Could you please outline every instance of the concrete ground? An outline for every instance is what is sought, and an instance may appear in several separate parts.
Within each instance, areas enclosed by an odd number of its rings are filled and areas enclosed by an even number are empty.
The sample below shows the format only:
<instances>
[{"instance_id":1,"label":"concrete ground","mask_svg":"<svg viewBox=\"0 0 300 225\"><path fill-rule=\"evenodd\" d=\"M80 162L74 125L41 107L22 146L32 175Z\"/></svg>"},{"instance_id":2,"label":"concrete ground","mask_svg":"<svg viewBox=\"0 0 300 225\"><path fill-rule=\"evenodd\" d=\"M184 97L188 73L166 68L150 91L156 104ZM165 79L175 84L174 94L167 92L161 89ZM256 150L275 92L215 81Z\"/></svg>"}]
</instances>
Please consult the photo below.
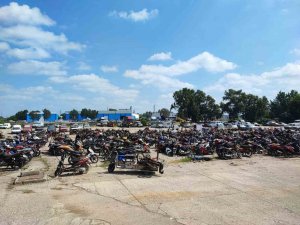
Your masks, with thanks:
<instances>
[{"instance_id":1,"label":"concrete ground","mask_svg":"<svg viewBox=\"0 0 300 225\"><path fill-rule=\"evenodd\" d=\"M212 224L233 224L237 225L268 224L286 225L291 224L300 225L300 158L291 158L285 159L262 156L225 161L217 160L198 162L182 162L177 158L169 158L161 156L167 160L165 174L146 174L137 172L117 170L112 174L108 174L101 162L93 164L88 174L80 175L73 175L56 178L51 177L59 160L55 157L42 154L41 158L35 158L26 166L25 171L42 170L49 174L47 182L22 185L11 185L13 179L18 175L20 171L6 171L0 170L0 224L47 225L71 224L108 225L126 225L185 224L189 225Z\"/></svg>"}]
</instances>

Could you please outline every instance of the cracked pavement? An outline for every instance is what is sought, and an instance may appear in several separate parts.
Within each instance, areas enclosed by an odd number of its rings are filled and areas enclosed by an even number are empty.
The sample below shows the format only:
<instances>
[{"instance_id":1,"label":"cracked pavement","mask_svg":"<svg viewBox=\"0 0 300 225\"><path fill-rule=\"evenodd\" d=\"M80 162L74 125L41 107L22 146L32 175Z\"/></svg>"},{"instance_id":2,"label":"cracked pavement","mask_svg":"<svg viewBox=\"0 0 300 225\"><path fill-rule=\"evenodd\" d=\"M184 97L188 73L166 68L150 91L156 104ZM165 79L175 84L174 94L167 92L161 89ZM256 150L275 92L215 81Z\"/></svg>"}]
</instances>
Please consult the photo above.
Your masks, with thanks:
<instances>
[{"instance_id":1,"label":"cracked pavement","mask_svg":"<svg viewBox=\"0 0 300 225\"><path fill-rule=\"evenodd\" d=\"M148 225L162 224L170 225L185 224L189 225L210 224L277 224L300 224L300 158L281 159L264 156L254 156L254 157L228 161L216 160L193 163L180 163L174 158L166 158L168 164L163 175L158 174L146 174L132 171L126 172L117 169L115 173L109 175L104 168L100 167L101 163L92 166L88 174L55 178L50 177L46 182L14 186L10 183L20 172L0 172L0 207L1 225L29 224L44 225L60 224L119 225L123 224L138 225ZM57 158L45 155L41 155L47 162L46 166L37 158L30 162L27 171L32 168L47 170L48 175L52 175L57 163Z\"/></svg>"}]
</instances>

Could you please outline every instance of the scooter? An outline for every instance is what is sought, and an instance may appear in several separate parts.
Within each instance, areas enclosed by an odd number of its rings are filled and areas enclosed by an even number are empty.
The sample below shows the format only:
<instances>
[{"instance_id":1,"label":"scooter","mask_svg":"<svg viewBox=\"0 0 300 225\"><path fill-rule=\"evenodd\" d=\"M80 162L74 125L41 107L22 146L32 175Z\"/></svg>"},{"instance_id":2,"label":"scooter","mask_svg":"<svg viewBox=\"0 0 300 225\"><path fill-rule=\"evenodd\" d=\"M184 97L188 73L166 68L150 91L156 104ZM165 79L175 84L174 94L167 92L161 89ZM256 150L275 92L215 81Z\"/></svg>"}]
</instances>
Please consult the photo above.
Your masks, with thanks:
<instances>
[{"instance_id":1,"label":"scooter","mask_svg":"<svg viewBox=\"0 0 300 225\"><path fill-rule=\"evenodd\" d=\"M63 154L62 152L61 158L57 166L57 168L54 174L56 176L60 176L62 173L67 172L71 172L80 174L87 173L89 169L89 163L90 165L89 158L85 157L81 157L79 161L70 165L71 166L65 166L64 161L66 157L67 154L64 152Z\"/></svg>"}]
</instances>

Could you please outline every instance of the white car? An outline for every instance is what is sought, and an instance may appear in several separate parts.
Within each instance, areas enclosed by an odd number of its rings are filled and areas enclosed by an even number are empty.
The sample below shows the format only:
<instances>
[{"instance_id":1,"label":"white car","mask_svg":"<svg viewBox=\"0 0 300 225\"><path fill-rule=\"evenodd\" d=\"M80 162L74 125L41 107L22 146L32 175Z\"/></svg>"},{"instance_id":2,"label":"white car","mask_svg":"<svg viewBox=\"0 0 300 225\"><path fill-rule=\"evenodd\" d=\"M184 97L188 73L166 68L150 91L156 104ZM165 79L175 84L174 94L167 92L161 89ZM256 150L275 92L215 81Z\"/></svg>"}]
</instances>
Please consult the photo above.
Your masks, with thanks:
<instances>
[{"instance_id":1,"label":"white car","mask_svg":"<svg viewBox=\"0 0 300 225\"><path fill-rule=\"evenodd\" d=\"M14 134L18 134L22 132L22 129L21 125L13 125L12 130L11 128L11 133Z\"/></svg>"}]
</instances>

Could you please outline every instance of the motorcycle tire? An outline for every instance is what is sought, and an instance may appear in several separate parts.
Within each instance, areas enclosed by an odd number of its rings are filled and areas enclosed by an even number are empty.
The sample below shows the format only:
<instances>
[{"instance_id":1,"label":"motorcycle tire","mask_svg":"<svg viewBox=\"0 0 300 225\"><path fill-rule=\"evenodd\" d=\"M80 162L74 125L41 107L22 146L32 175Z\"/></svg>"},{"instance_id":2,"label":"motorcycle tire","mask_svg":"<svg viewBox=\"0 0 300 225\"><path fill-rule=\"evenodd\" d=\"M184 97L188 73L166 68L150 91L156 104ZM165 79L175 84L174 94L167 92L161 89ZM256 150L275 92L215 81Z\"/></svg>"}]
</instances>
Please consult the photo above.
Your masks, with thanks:
<instances>
[{"instance_id":1,"label":"motorcycle tire","mask_svg":"<svg viewBox=\"0 0 300 225\"><path fill-rule=\"evenodd\" d=\"M251 158L250 157L252 156L252 152L250 151L248 152L243 154L243 156Z\"/></svg>"},{"instance_id":2,"label":"motorcycle tire","mask_svg":"<svg viewBox=\"0 0 300 225\"><path fill-rule=\"evenodd\" d=\"M86 165L85 168L85 173L87 174L89 170L89 165Z\"/></svg>"},{"instance_id":3,"label":"motorcycle tire","mask_svg":"<svg viewBox=\"0 0 300 225\"><path fill-rule=\"evenodd\" d=\"M110 163L108 167L108 173L113 173L115 169L115 163Z\"/></svg>"},{"instance_id":4,"label":"motorcycle tire","mask_svg":"<svg viewBox=\"0 0 300 225\"><path fill-rule=\"evenodd\" d=\"M163 166L164 168L163 164L159 164L159 173L161 174L165 173L164 172Z\"/></svg>"},{"instance_id":5,"label":"motorcycle tire","mask_svg":"<svg viewBox=\"0 0 300 225\"><path fill-rule=\"evenodd\" d=\"M60 176L62 173L62 167L61 169L60 167L56 169L55 174L54 172L55 177Z\"/></svg>"},{"instance_id":6,"label":"motorcycle tire","mask_svg":"<svg viewBox=\"0 0 300 225\"><path fill-rule=\"evenodd\" d=\"M71 165L74 163L71 156L69 156L68 159L68 163Z\"/></svg>"},{"instance_id":7,"label":"motorcycle tire","mask_svg":"<svg viewBox=\"0 0 300 225\"><path fill-rule=\"evenodd\" d=\"M40 156L41 153L40 150L36 150L34 153L34 157L36 157Z\"/></svg>"},{"instance_id":8,"label":"motorcycle tire","mask_svg":"<svg viewBox=\"0 0 300 225\"><path fill-rule=\"evenodd\" d=\"M90 158L91 162L93 163L97 163L99 159L97 155L92 155Z\"/></svg>"}]
</instances>

